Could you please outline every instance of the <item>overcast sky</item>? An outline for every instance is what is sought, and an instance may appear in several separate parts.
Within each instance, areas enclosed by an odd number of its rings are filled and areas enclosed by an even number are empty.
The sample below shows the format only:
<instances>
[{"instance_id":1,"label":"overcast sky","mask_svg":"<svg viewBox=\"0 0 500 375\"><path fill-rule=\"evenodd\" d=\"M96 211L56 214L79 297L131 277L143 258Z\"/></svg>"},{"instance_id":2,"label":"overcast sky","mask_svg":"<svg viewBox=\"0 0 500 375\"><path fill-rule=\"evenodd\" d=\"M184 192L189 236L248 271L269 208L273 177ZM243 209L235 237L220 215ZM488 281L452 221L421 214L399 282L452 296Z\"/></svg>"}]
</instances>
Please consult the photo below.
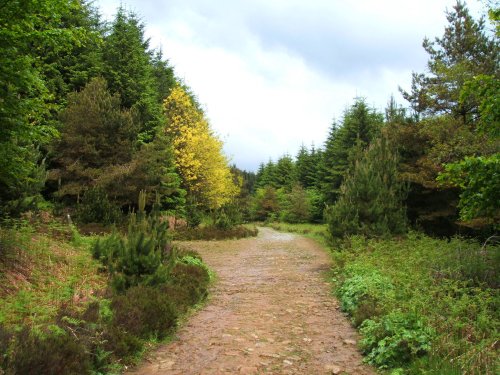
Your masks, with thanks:
<instances>
[{"instance_id":1,"label":"overcast sky","mask_svg":"<svg viewBox=\"0 0 500 375\"><path fill-rule=\"evenodd\" d=\"M96 4L105 18L112 20L120 3L140 16L146 27L146 34L153 48L160 47L180 78L191 87L205 109L213 128L224 141L226 153L239 168L253 170L271 158L275 160L286 152L295 156L301 144L322 146L334 118L341 119L343 111L358 96L365 97L368 103L382 111L392 93L399 103L405 104L398 92L398 86L409 89L412 71L424 72L428 57L422 47L423 37L442 36L446 22L445 11L455 4L454 0L172 0L96 0ZM475 15L481 13L481 6L477 0L470 0L466 2Z\"/></svg>"}]
</instances>

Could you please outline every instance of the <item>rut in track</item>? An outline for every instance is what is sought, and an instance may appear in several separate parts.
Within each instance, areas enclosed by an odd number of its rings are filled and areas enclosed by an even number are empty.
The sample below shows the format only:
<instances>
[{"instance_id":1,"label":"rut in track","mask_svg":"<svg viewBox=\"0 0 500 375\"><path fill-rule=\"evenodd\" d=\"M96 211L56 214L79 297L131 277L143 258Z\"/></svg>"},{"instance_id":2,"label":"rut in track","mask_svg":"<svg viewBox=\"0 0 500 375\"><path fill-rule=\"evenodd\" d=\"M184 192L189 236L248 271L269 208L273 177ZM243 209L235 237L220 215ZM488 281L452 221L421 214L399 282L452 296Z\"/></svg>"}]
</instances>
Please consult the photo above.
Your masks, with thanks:
<instances>
[{"instance_id":1,"label":"rut in track","mask_svg":"<svg viewBox=\"0 0 500 375\"><path fill-rule=\"evenodd\" d=\"M338 309L337 301L331 296L330 285L324 280L330 264L329 255L311 240L296 235L280 233L268 228L260 228L259 237L232 241L189 242L182 245L200 252L204 260L219 276L211 291L211 298L205 307L190 317L177 333L173 341L150 354L140 367L130 370L130 374L348 374L364 375L376 373L364 364L356 346L356 332Z\"/></svg>"}]
</instances>

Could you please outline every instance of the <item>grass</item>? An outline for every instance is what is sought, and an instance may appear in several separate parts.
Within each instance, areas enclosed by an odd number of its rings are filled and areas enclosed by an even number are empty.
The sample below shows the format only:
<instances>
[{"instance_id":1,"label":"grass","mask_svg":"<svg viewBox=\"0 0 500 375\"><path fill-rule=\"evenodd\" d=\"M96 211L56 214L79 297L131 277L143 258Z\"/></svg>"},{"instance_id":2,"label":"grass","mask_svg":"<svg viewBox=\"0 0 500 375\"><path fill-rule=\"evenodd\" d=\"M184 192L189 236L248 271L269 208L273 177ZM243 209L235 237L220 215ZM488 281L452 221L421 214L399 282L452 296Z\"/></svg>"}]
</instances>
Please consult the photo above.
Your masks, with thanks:
<instances>
[{"instance_id":1,"label":"grass","mask_svg":"<svg viewBox=\"0 0 500 375\"><path fill-rule=\"evenodd\" d=\"M345 239L330 249L333 259L332 282L342 307L362 333L361 348L365 352L367 362L394 374L498 374L500 367L499 357L500 303L500 246L492 244L486 247L474 241L456 238L449 240L436 239L412 231L408 236L390 239L368 239L356 236ZM279 223L269 225L278 230L304 234L315 239L326 248L327 244L325 226L306 224L296 225Z\"/></svg>"},{"instance_id":2,"label":"grass","mask_svg":"<svg viewBox=\"0 0 500 375\"><path fill-rule=\"evenodd\" d=\"M0 227L0 373L28 373L35 367L38 373L120 373L123 366L138 363L146 351L162 342L170 341L175 328L194 310L204 303L209 281L215 277L195 252L183 250L172 269L171 278L168 282L156 287L140 285L129 289L123 294L115 293L109 286L110 276L101 263L91 257L91 249L98 236L83 236L72 226L54 222L41 224L11 223Z\"/></svg>"},{"instance_id":3,"label":"grass","mask_svg":"<svg viewBox=\"0 0 500 375\"><path fill-rule=\"evenodd\" d=\"M60 306L65 303L78 303L84 306L91 301L95 293L103 289L106 285L106 277L98 272L99 264L91 258L88 249L88 243L91 239L76 238L70 241L54 238L52 233L47 234L38 232L34 228L27 225L20 225L15 228L0 228L0 241L2 252L0 262L0 283L2 287L0 291L0 323L9 326L29 326L34 327L51 321L55 316ZM68 237L72 237L72 228L66 227Z\"/></svg>"}]
</instances>

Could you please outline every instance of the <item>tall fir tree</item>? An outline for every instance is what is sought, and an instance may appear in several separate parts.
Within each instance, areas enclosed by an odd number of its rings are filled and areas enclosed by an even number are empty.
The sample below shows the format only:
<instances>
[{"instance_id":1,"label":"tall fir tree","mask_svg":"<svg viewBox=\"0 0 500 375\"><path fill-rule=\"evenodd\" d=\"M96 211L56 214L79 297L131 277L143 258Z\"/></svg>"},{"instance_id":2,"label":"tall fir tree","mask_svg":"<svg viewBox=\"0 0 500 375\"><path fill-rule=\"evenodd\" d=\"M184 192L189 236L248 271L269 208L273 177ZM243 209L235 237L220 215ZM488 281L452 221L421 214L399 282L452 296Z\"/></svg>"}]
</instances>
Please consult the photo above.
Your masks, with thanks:
<instances>
[{"instance_id":1,"label":"tall fir tree","mask_svg":"<svg viewBox=\"0 0 500 375\"><path fill-rule=\"evenodd\" d=\"M321 189L328 204L333 204L338 196L340 187L347 170L359 151L367 147L370 142L378 132L383 122L383 116L373 109L369 108L364 99L358 98L352 106L345 111L341 124L333 123L329 134L325 144L322 160L321 183Z\"/></svg>"},{"instance_id":2,"label":"tall fir tree","mask_svg":"<svg viewBox=\"0 0 500 375\"><path fill-rule=\"evenodd\" d=\"M157 129L164 122L160 99L154 78L154 72L151 53L149 49L149 40L144 37L144 26L135 14L126 11L121 6L117 12L109 34L105 38L103 55L104 65L103 77L108 81L110 92L120 94L122 107L133 109L137 114L141 129L138 138L139 142L148 142L152 140Z\"/></svg>"}]
</instances>

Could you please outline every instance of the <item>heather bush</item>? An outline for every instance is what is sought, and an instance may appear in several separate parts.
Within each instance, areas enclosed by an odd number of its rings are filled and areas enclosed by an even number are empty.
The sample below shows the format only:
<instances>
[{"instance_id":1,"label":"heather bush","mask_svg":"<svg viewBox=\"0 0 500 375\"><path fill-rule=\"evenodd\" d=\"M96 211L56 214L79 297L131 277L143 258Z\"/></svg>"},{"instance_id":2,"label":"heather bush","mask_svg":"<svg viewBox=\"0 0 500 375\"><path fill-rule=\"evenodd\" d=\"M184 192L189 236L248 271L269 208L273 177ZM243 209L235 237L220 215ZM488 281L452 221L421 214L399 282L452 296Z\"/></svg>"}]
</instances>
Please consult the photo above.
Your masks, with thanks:
<instances>
[{"instance_id":1,"label":"heather bush","mask_svg":"<svg viewBox=\"0 0 500 375\"><path fill-rule=\"evenodd\" d=\"M164 294L160 288L141 286L130 287L125 294L115 296L112 300L111 306L113 313L113 325L122 328L127 332L141 338L145 338L154 337L163 338L175 327L178 314L174 305L168 295Z\"/></svg>"},{"instance_id":2,"label":"heather bush","mask_svg":"<svg viewBox=\"0 0 500 375\"><path fill-rule=\"evenodd\" d=\"M14 344L11 355L7 362L6 370L6 374L18 374L35 375L42 374L67 375L74 374L76 375L90 373L91 367L91 359L89 354L86 349L78 339L61 329L49 330L45 332L38 332L32 331L28 328L24 328L21 332L16 335Z\"/></svg>"}]
</instances>

